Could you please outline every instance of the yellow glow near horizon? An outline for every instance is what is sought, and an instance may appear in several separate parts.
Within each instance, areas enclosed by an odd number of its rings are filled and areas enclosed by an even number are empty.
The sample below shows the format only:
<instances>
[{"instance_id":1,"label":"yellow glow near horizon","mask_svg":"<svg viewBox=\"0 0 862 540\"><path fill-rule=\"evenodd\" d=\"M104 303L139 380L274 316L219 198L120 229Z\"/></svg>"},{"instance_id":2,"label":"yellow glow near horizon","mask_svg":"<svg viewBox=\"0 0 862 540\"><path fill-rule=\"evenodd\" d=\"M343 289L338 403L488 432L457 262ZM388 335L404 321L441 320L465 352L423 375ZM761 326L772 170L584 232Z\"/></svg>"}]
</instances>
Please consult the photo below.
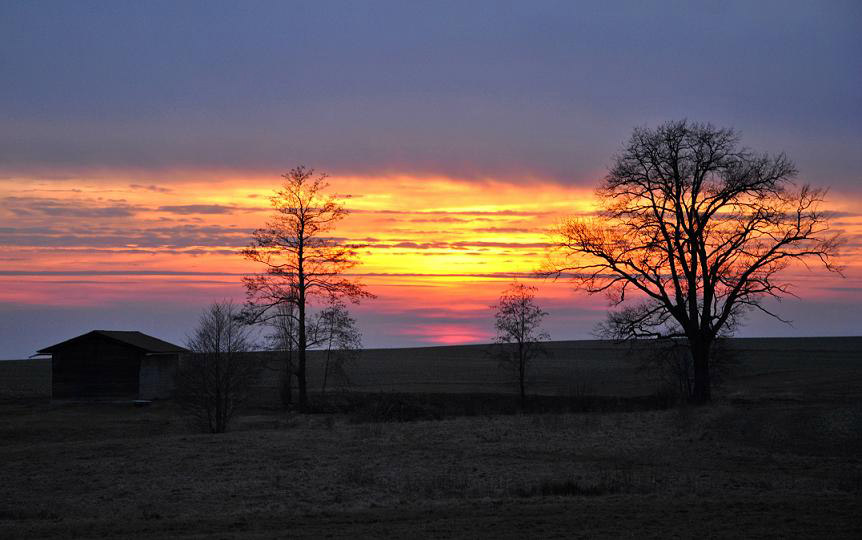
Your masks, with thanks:
<instances>
[{"instance_id":1,"label":"yellow glow near horizon","mask_svg":"<svg viewBox=\"0 0 862 540\"><path fill-rule=\"evenodd\" d=\"M280 185L279 175L198 172L174 176L167 182L121 174L44 181L32 178L0 179L0 194L5 202L0 212L5 243L0 265L0 302L36 306L93 306L144 301L202 304L223 297L242 298L240 275L262 270L239 256L239 250L249 242L252 230L265 224L272 212L268 198ZM589 215L597 209L593 189L538 181L521 184L490 180L470 181L450 178L394 175L377 177L339 176L330 178L330 193L353 195L343 201L351 213L330 234L361 245L361 263L354 270L378 297L372 310L383 317L405 312L422 312L414 325L406 315L400 332L435 343L454 343L489 339L491 330L460 323L461 318L486 313L512 274L530 273L545 260L550 229L560 220L572 215ZM840 286L862 287L862 204L858 197L832 195L829 208L839 212L832 225L848 239L843 260L849 277L843 281L832 275L793 274L805 294L827 299L840 294ZM545 283L539 292L546 301L571 302L572 292L565 282ZM604 310L602 299L578 299L580 310Z\"/></svg>"},{"instance_id":2,"label":"yellow glow near horizon","mask_svg":"<svg viewBox=\"0 0 862 540\"><path fill-rule=\"evenodd\" d=\"M530 271L534 267L551 225L570 212L588 212L592 208L588 191L546 183L519 186L500 182L467 182L444 178L416 178L397 176L384 178L346 177L330 178L331 192L353 196L344 201L351 213L331 234L365 246L359 272L384 273L453 273ZM26 267L33 270L54 268L81 269L130 267L136 269L198 269L216 266L222 271L247 272L255 270L232 253L248 241L248 231L265 224L271 210L268 198L279 185L279 178L242 177L206 181L195 179L148 187L128 179L91 183L66 183L73 191L55 191L57 183L29 188L25 197L17 188L22 181L3 181L0 187L22 205L18 216L5 215L36 224L41 216L22 216L28 205L47 200L77 207L49 209L55 216L55 225L86 229L82 215L95 214L85 222L101 231L88 242L71 242L57 229L41 240L43 245L21 246L33 256L25 257ZM198 243L184 235L182 246L174 241L185 232L202 236L215 227L231 241L218 242L218 232ZM122 241L130 232L142 237L142 241Z\"/></svg>"}]
</instances>

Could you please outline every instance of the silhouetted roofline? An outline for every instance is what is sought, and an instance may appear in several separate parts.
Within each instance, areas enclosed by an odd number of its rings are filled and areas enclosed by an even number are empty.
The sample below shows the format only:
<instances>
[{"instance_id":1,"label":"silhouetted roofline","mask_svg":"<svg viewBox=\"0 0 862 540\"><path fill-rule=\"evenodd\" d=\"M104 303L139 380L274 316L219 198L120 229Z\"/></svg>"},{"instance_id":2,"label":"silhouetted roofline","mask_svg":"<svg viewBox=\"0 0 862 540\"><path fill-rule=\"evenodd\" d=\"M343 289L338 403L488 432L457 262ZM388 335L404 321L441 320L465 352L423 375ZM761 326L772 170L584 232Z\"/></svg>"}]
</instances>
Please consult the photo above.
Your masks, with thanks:
<instances>
[{"instance_id":1,"label":"silhouetted roofline","mask_svg":"<svg viewBox=\"0 0 862 540\"><path fill-rule=\"evenodd\" d=\"M94 330L89 332L39 350L36 353L43 354L50 354L58 349L89 336L96 335L110 339L139 349L149 353L178 353L189 352L184 348L173 344L138 331Z\"/></svg>"}]
</instances>

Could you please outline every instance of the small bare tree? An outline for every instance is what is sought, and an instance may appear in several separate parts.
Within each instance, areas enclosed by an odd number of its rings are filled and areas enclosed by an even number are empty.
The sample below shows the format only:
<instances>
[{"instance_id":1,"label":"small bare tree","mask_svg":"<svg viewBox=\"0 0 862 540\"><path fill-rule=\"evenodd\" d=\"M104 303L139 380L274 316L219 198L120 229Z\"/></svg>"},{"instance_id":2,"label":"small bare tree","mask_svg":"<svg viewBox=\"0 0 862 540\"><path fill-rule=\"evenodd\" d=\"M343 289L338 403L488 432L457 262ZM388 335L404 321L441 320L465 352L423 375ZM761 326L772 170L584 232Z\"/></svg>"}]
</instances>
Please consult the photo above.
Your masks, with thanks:
<instances>
[{"instance_id":1,"label":"small bare tree","mask_svg":"<svg viewBox=\"0 0 862 540\"><path fill-rule=\"evenodd\" d=\"M739 146L739 138L733 130L682 121L664 123L656 129L638 128L616 159L597 193L601 208L598 220L570 219L557 228L557 244L544 271L546 275L570 277L577 287L591 293L606 293L612 305L622 305L634 292L638 302L610 314L605 328L607 336L616 339L686 339L692 359L692 402L701 403L711 400L710 357L714 342L723 335L730 335L748 310L754 309L775 317L762 300L790 295L790 284L779 277L791 263L821 262L828 270L839 271L834 262L839 243L837 235L829 233L827 216L819 208L826 191L805 185L796 188L791 181L797 171L787 156L758 154Z\"/></svg>"},{"instance_id":2,"label":"small bare tree","mask_svg":"<svg viewBox=\"0 0 862 540\"><path fill-rule=\"evenodd\" d=\"M288 304L296 308L288 314L296 323L296 373L298 385L300 411L307 408L306 358L309 345L307 322L309 307L315 300L324 301L334 298L345 298L355 302L374 296L360 283L344 274L358 263L358 246L348 244L329 235L339 221L346 217L347 211L335 195L326 195L327 186L326 175L315 175L313 170L300 166L283 175L283 186L270 198L275 214L265 227L255 231L251 245L242 252L245 257L264 266L264 272L243 278L247 294L247 302L244 317L247 322L265 322L285 315L276 308Z\"/></svg>"},{"instance_id":3,"label":"small bare tree","mask_svg":"<svg viewBox=\"0 0 862 540\"><path fill-rule=\"evenodd\" d=\"M348 384L347 366L359 357L362 347L361 334L356 327L356 320L351 317L346 305L342 301L334 300L326 308L319 313L316 327L315 338L316 346L324 350L324 369L321 388L321 393L325 394L328 382L335 379L341 384Z\"/></svg>"},{"instance_id":4,"label":"small bare tree","mask_svg":"<svg viewBox=\"0 0 862 540\"><path fill-rule=\"evenodd\" d=\"M252 347L247 327L238 320L239 311L229 300L211 304L201 316L197 327L188 340L187 347L192 353L182 359L177 376L179 400L195 418L203 430L213 433L225 432L235 412L246 401L250 385L259 372L258 365L247 353Z\"/></svg>"},{"instance_id":5,"label":"small bare tree","mask_svg":"<svg viewBox=\"0 0 862 540\"><path fill-rule=\"evenodd\" d=\"M492 350L492 354L497 357L501 364L516 376L522 408L526 402L526 384L530 364L539 356L547 355L547 351L541 343L550 339L549 334L541 329L541 323L547 314L537 304L535 300L536 287L529 286L522 283L514 282L501 295L497 304L490 307L495 310L496 345Z\"/></svg>"}]
</instances>

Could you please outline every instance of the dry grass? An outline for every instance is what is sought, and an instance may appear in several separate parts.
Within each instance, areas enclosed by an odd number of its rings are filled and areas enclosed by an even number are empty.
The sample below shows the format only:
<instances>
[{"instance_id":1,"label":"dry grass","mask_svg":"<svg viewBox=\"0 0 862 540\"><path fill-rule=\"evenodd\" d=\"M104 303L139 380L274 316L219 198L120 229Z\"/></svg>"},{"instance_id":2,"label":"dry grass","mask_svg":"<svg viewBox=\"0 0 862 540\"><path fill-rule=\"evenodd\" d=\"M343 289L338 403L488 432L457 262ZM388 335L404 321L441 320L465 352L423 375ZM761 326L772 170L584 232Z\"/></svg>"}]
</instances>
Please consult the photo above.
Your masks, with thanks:
<instances>
[{"instance_id":1,"label":"dry grass","mask_svg":"<svg viewBox=\"0 0 862 540\"><path fill-rule=\"evenodd\" d=\"M227 537L269 536L273 530L340 534L354 526L337 523L348 515L373 535L424 529L425 521L390 521L406 513L448 515L457 522L465 507L476 507L479 514L505 521L513 519L509 508L519 500L538 513L529 519L549 519L547 532L568 536L563 515L544 517L544 511L590 507L608 520L594 522L592 532L625 533L625 521L612 514L623 503L638 507L641 518L668 525L660 515L641 515L642 510L661 503L672 509L689 500L687 519L711 521L713 509L735 505L754 505L722 515L743 527L754 508L776 524L778 533L833 534L847 536L860 532L858 518L848 513L862 498L861 431L855 428L862 409L849 402L841 411L813 403L792 406L763 403L741 407L728 404L702 409L603 414L599 413L458 418L432 422L352 424L344 417L318 415L285 417L271 412L240 417L236 431L221 436L190 433L171 407L5 405L0 410L0 474L5 481L0 500L0 521L5 537L128 536L188 536L217 534ZM801 439L792 419L802 417L825 427ZM431 536L459 536L464 531L446 527L425 532ZM795 512L804 507L812 519L803 523ZM828 514L833 523L817 523L818 511ZM321 515L334 517L328 530L319 521ZM371 524L373 519L395 528L383 530ZM758 501L772 501L768 509L757 507Z\"/></svg>"},{"instance_id":2,"label":"dry grass","mask_svg":"<svg viewBox=\"0 0 862 540\"><path fill-rule=\"evenodd\" d=\"M258 409L239 417L234 431L223 435L195 434L173 406L161 402L145 409L119 405L53 405L38 402L0 404L0 536L4 538L58 538L81 537L134 538L172 537L267 538L287 535L317 537L567 537L624 536L641 537L748 536L862 538L862 368L859 356L808 365L789 353L783 369L778 369L776 356L760 361L761 371L741 374L719 403L711 407L637 412L479 416L400 423L352 423L347 415L288 415Z\"/></svg>"}]
</instances>

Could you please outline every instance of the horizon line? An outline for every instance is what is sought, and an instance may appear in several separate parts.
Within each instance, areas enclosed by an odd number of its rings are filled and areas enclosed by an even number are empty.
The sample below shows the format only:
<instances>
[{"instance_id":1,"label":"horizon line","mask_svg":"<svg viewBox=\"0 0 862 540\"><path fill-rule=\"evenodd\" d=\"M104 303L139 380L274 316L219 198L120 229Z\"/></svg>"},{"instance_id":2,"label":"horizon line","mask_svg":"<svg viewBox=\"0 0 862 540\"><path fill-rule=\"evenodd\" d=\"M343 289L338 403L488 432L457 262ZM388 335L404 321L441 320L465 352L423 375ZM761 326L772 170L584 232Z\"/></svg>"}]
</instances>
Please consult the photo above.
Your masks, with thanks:
<instances>
[{"instance_id":1,"label":"horizon line","mask_svg":"<svg viewBox=\"0 0 862 540\"><path fill-rule=\"evenodd\" d=\"M804 340L827 339L862 339L862 334L858 335L827 335L805 336L736 336L723 339L730 340ZM495 342L482 342L480 343L468 343L444 345L421 345L401 347L373 347L363 348L362 351L385 351L415 349L449 348L462 347L479 347L495 345ZM619 341L612 339L591 338L593 339L569 339L553 340L542 342L547 344L579 342L579 343L594 342L610 343L621 346L637 342L644 342L653 340L656 338L648 338ZM40 360L47 360L46 355L34 355L27 358L0 358L0 362L5 361ZM281 351L272 349L262 349L258 350L246 351L248 353L275 353ZM323 351L323 349L308 349L312 351ZM43 356L43 358L35 358L35 356Z\"/></svg>"}]
</instances>

